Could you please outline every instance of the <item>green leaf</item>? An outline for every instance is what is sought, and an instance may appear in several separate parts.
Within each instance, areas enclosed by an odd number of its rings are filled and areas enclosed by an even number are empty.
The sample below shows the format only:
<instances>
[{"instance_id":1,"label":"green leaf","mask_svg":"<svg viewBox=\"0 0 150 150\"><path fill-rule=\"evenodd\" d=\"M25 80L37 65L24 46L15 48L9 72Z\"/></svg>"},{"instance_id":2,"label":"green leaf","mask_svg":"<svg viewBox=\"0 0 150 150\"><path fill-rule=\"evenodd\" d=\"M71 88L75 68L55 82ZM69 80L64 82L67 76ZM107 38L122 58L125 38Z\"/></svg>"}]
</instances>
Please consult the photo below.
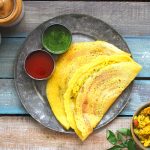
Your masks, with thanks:
<instances>
[{"instance_id":1,"label":"green leaf","mask_svg":"<svg viewBox=\"0 0 150 150\"><path fill-rule=\"evenodd\" d=\"M126 136L130 136L131 137L132 136L131 133L130 129L124 128L122 128L117 131Z\"/></svg>"},{"instance_id":2,"label":"green leaf","mask_svg":"<svg viewBox=\"0 0 150 150\"><path fill-rule=\"evenodd\" d=\"M106 135L107 139L110 143L114 145L114 146L108 149L109 150L123 150L124 148L128 148L128 150L136 150L135 142L133 141L130 129L124 128L120 128L122 129L117 130L116 136L112 131L108 130L107 129Z\"/></svg>"},{"instance_id":3,"label":"green leaf","mask_svg":"<svg viewBox=\"0 0 150 150\"><path fill-rule=\"evenodd\" d=\"M127 148L128 146L127 141L124 141L122 144L123 146Z\"/></svg>"},{"instance_id":4,"label":"green leaf","mask_svg":"<svg viewBox=\"0 0 150 150\"><path fill-rule=\"evenodd\" d=\"M117 140L123 142L124 140L124 139L121 133L119 132L117 132Z\"/></svg>"},{"instance_id":5,"label":"green leaf","mask_svg":"<svg viewBox=\"0 0 150 150\"><path fill-rule=\"evenodd\" d=\"M121 150L123 148L118 145L116 145L106 150Z\"/></svg>"},{"instance_id":6,"label":"green leaf","mask_svg":"<svg viewBox=\"0 0 150 150\"><path fill-rule=\"evenodd\" d=\"M126 146L122 143L117 145L118 146L121 148L126 148L128 146Z\"/></svg>"},{"instance_id":7,"label":"green leaf","mask_svg":"<svg viewBox=\"0 0 150 150\"><path fill-rule=\"evenodd\" d=\"M136 150L136 146L134 141L130 139L130 140L127 141L128 149L129 150Z\"/></svg>"},{"instance_id":8,"label":"green leaf","mask_svg":"<svg viewBox=\"0 0 150 150\"><path fill-rule=\"evenodd\" d=\"M107 129L106 135L107 139L111 144L115 145L117 143L117 139L115 135L112 131L108 130Z\"/></svg>"}]
</instances>

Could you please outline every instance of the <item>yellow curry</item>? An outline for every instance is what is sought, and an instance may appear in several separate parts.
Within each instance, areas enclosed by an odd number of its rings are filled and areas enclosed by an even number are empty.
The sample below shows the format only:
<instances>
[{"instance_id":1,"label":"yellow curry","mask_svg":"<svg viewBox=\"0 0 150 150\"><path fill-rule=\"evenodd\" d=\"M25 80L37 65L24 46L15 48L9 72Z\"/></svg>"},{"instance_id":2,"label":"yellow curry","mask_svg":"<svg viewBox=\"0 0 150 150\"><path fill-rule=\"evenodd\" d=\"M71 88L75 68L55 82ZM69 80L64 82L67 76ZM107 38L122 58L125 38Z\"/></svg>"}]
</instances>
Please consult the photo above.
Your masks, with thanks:
<instances>
[{"instance_id":1,"label":"yellow curry","mask_svg":"<svg viewBox=\"0 0 150 150\"><path fill-rule=\"evenodd\" d=\"M134 119L133 123L134 125L134 132L140 140L142 144L146 147L149 147L150 145L150 106L142 110L139 114L140 115L135 116Z\"/></svg>"}]
</instances>

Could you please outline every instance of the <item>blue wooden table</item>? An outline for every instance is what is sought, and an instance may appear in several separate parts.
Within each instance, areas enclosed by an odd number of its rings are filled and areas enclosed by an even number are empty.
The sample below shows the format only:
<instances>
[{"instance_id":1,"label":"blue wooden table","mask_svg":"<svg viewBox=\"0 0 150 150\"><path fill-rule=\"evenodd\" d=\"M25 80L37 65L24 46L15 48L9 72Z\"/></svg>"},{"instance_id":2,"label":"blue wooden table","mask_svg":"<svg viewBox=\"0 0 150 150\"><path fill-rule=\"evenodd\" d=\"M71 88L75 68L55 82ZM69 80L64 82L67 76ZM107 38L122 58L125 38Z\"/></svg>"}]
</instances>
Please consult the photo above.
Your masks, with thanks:
<instances>
[{"instance_id":1,"label":"blue wooden table","mask_svg":"<svg viewBox=\"0 0 150 150\"><path fill-rule=\"evenodd\" d=\"M107 128L114 130L120 127L129 127L132 116L136 109L144 103L150 101L150 3L120 2L91 2L75 1L71 2L63 1L26 1L24 2L25 10L25 15L21 23L14 27L10 28L0 28L0 32L2 33L2 43L0 47L0 116L0 149L34 149L38 150L57 149L61 150L64 149L83 149L104 150L110 146L105 137L105 133ZM130 102L121 114L114 121L104 128L90 136L86 142L81 143L75 135L65 135L53 132L45 128L32 119L25 110L21 104L15 90L14 81L14 66L19 50L19 48L29 33L42 22L58 15L67 13L81 13L91 15L103 20L112 26L121 34L131 50L133 58L140 64L143 66L143 69L135 80Z\"/></svg>"}]
</instances>

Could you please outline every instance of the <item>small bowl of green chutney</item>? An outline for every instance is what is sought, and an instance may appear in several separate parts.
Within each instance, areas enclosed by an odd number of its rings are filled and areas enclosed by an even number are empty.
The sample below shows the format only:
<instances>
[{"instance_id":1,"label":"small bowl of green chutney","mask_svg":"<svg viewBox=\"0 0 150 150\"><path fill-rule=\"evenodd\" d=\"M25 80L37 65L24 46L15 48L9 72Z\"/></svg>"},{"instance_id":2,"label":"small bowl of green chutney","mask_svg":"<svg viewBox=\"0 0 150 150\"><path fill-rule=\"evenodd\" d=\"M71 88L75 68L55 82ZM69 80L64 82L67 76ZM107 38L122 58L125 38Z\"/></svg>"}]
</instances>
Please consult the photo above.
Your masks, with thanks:
<instances>
[{"instance_id":1,"label":"small bowl of green chutney","mask_svg":"<svg viewBox=\"0 0 150 150\"><path fill-rule=\"evenodd\" d=\"M69 48L72 42L72 35L69 29L64 26L60 24L55 24L48 26L45 30L42 35L42 43L44 48L48 51L54 54L61 54L66 52Z\"/></svg>"}]
</instances>

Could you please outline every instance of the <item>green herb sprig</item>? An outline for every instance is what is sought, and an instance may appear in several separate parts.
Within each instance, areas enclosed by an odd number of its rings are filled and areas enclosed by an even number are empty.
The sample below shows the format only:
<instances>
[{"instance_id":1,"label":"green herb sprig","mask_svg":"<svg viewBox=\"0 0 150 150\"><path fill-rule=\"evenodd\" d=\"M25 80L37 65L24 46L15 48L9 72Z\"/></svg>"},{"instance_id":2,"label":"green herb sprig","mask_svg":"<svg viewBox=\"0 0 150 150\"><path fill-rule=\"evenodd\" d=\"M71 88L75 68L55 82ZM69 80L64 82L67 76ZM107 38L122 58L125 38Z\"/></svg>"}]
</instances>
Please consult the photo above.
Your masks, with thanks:
<instances>
[{"instance_id":1,"label":"green herb sprig","mask_svg":"<svg viewBox=\"0 0 150 150\"><path fill-rule=\"evenodd\" d=\"M130 129L124 128L122 128L118 130L117 129L116 133L112 132L111 130L107 130L106 135L107 140L113 145L111 148L107 149L108 150L122 150L126 148L126 149L131 150L136 150L136 146L134 141L133 140Z\"/></svg>"}]
</instances>

